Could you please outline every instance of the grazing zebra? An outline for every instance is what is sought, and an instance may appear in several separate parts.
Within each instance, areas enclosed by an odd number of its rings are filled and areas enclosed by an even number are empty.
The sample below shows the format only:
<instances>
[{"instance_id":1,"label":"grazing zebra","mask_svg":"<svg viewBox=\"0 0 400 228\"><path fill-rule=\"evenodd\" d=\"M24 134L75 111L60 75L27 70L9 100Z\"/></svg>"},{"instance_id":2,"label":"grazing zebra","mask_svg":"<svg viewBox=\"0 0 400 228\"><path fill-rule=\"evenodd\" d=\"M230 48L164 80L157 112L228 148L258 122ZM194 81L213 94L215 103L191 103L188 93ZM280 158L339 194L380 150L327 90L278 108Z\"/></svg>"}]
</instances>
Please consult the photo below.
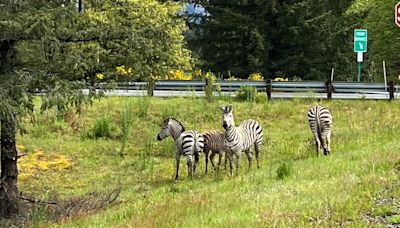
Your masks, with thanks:
<instances>
[{"instance_id":1,"label":"grazing zebra","mask_svg":"<svg viewBox=\"0 0 400 228\"><path fill-rule=\"evenodd\" d=\"M225 144L224 146L225 140L225 133L221 131L213 130L209 131L207 131L203 133L204 140L204 144L205 162L206 168L205 173L209 172L208 171L208 159L210 158L211 163L214 168L215 168L215 166L213 160L214 156L217 154L219 155L218 166L218 171L219 169L221 164L221 160L223 153L224 150L225 152ZM211 154L209 158L209 153L211 150ZM226 163L226 157L225 159L225 165Z\"/></svg>"},{"instance_id":2,"label":"grazing zebra","mask_svg":"<svg viewBox=\"0 0 400 228\"><path fill-rule=\"evenodd\" d=\"M175 179L179 179L178 178L180 159L181 154L187 156L187 163L189 175L193 177L200 155L203 150L204 146L204 139L201 133L197 131L186 131L181 123L177 120L169 117L164 120L161 132L158 134L157 139L160 141L171 135L175 142L176 170L176 174ZM194 166L193 164L193 155L195 159Z\"/></svg>"},{"instance_id":3,"label":"grazing zebra","mask_svg":"<svg viewBox=\"0 0 400 228\"><path fill-rule=\"evenodd\" d=\"M249 164L249 168L251 168L252 160L251 145L255 145L255 152L257 163L257 168L259 168L259 154L261 149L263 137L263 132L262 128L256 120L250 119L244 121L236 128L233 115L233 107L230 105L225 107L221 107L222 114L223 120L223 126L225 130L225 140L226 155L228 155L230 166L230 174L233 174L232 168L233 164L232 156L234 152L236 156L236 173L238 172L240 159L242 151L245 151Z\"/></svg>"},{"instance_id":4,"label":"grazing zebra","mask_svg":"<svg viewBox=\"0 0 400 228\"><path fill-rule=\"evenodd\" d=\"M316 142L316 146L317 156L319 156L319 150L321 146L321 144L324 150L324 155L330 155L331 151L330 144L330 140L332 125L332 116L328 109L322 106L315 106L310 109L308 113L308 117L309 125L314 136Z\"/></svg>"}]
</instances>

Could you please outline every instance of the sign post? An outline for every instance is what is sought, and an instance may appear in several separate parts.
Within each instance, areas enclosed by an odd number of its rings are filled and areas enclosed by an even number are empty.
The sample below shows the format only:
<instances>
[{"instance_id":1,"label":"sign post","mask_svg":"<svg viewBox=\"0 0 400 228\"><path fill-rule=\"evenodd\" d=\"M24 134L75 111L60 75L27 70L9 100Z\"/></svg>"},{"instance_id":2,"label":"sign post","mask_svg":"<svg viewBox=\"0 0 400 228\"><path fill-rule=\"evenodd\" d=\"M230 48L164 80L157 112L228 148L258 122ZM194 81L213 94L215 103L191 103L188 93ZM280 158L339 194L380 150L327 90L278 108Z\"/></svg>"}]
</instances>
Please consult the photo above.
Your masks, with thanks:
<instances>
[{"instance_id":1,"label":"sign post","mask_svg":"<svg viewBox=\"0 0 400 228\"><path fill-rule=\"evenodd\" d=\"M367 52L367 41L368 33L366 29L355 29L354 32L354 52L358 53L357 54L358 72L358 82L360 81L361 73L361 65L363 61L363 53L366 52Z\"/></svg>"},{"instance_id":2,"label":"sign post","mask_svg":"<svg viewBox=\"0 0 400 228\"><path fill-rule=\"evenodd\" d=\"M395 24L400 27L400 2L396 4L395 7Z\"/></svg>"}]
</instances>

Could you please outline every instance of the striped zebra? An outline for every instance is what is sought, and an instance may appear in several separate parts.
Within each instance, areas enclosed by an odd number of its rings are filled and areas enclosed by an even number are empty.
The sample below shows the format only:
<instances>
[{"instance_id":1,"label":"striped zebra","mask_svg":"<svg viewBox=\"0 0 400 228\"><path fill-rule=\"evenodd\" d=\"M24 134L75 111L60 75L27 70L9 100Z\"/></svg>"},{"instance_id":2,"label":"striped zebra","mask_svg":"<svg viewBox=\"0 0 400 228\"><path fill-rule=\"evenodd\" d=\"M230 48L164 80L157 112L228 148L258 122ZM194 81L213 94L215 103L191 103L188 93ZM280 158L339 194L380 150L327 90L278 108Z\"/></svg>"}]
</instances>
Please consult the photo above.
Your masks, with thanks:
<instances>
[{"instance_id":1,"label":"striped zebra","mask_svg":"<svg viewBox=\"0 0 400 228\"><path fill-rule=\"evenodd\" d=\"M166 138L171 135L175 142L176 173L175 179L178 179L179 168L180 162L180 157L184 154L187 158L187 164L189 175L193 177L200 155L203 150L204 146L204 139L201 133L197 131L192 130L186 131L181 123L177 120L173 118L169 117L164 120L161 132L157 135L157 139L160 141ZM195 161L193 165L193 156Z\"/></svg>"},{"instance_id":2,"label":"striped zebra","mask_svg":"<svg viewBox=\"0 0 400 228\"><path fill-rule=\"evenodd\" d=\"M223 155L223 153L225 150L225 144L224 146L225 140L225 134L223 131L211 130L203 133L204 141L205 164L206 168L205 173L209 172L208 171L208 160L210 159L212 165L215 169L215 166L213 160L214 157L217 153L219 156L218 165L217 170L219 170L221 164L221 160ZM210 150L211 152L210 157L209 154ZM225 159L225 166L226 164L226 157Z\"/></svg>"},{"instance_id":3,"label":"striped zebra","mask_svg":"<svg viewBox=\"0 0 400 228\"><path fill-rule=\"evenodd\" d=\"M330 144L330 140L332 125L332 116L330 112L326 107L320 106L315 106L309 109L308 116L309 125L314 136L316 142L316 146L317 156L319 156L319 150L321 146L323 147L324 151L324 155L330 155L331 151Z\"/></svg>"},{"instance_id":4,"label":"striped zebra","mask_svg":"<svg viewBox=\"0 0 400 228\"><path fill-rule=\"evenodd\" d=\"M230 165L230 174L233 174L232 168L233 164L233 152L236 156L236 173L238 172L240 159L241 157L241 152L245 151L249 164L249 168L251 168L252 160L251 145L255 145L255 152L257 163L257 168L259 168L259 154L261 150L262 143L263 137L263 132L262 128L257 121L251 119L245 120L236 128L233 115L233 107L231 105L224 107L220 107L222 112L223 122L223 126L225 130L225 142L226 154L228 157Z\"/></svg>"}]
</instances>

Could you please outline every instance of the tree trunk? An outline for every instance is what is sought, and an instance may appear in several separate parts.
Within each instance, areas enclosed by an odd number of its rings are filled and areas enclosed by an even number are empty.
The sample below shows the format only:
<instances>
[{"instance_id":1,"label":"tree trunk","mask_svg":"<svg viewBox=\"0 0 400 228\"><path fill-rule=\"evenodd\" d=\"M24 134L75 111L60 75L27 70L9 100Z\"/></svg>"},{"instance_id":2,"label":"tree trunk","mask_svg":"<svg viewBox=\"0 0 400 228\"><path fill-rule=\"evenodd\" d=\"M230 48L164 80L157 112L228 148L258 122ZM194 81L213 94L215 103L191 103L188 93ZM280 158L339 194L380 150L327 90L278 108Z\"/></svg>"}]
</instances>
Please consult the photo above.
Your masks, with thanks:
<instances>
[{"instance_id":1,"label":"tree trunk","mask_svg":"<svg viewBox=\"0 0 400 228\"><path fill-rule=\"evenodd\" d=\"M1 130L0 135L1 170L0 171L0 218L9 218L18 213L19 211L19 198L17 184L18 176L17 161L16 138L16 127L14 114L10 113L0 113ZM11 40L0 41L0 76L4 76L8 77L13 70L13 64L15 53L15 41ZM0 89L8 88L6 84L0 85ZM0 83L4 83L2 80Z\"/></svg>"},{"instance_id":2,"label":"tree trunk","mask_svg":"<svg viewBox=\"0 0 400 228\"><path fill-rule=\"evenodd\" d=\"M17 161L16 138L15 124L14 120L7 120L3 119L1 122L1 136L0 140L1 148L1 164L0 187L0 218L9 218L18 213L19 211L19 198L17 184L18 176Z\"/></svg>"}]
</instances>

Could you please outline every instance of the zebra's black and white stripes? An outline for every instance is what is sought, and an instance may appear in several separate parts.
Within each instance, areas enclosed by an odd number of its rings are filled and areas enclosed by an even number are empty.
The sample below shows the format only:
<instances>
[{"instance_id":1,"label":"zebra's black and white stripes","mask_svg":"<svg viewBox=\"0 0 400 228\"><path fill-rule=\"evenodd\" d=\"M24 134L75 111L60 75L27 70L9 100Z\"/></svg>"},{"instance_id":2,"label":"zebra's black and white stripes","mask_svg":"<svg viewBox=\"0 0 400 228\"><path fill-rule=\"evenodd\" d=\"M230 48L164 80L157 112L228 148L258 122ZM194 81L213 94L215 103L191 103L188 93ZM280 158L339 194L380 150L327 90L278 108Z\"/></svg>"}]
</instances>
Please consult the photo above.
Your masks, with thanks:
<instances>
[{"instance_id":1,"label":"zebra's black and white stripes","mask_svg":"<svg viewBox=\"0 0 400 228\"><path fill-rule=\"evenodd\" d=\"M157 139L160 141L171 135L175 142L176 162L176 172L175 179L178 179L179 172L180 156L185 155L187 158L187 163L189 175L192 177L198 163L200 155L204 148L204 140L203 136L200 132L192 130L186 131L181 123L177 120L173 118L166 118L163 122L162 131L158 134ZM193 165L193 156L195 161Z\"/></svg>"},{"instance_id":2,"label":"zebra's black and white stripes","mask_svg":"<svg viewBox=\"0 0 400 228\"><path fill-rule=\"evenodd\" d=\"M332 116L330 112L326 107L320 106L315 106L310 109L308 113L308 117L309 125L314 136L316 143L317 156L319 156L319 150L321 146L323 147L324 151L324 155L330 155L331 151L330 145L330 141L332 125Z\"/></svg>"},{"instance_id":3,"label":"zebra's black and white stripes","mask_svg":"<svg viewBox=\"0 0 400 228\"><path fill-rule=\"evenodd\" d=\"M225 130L225 144L226 153L229 159L231 175L233 174L232 172L233 160L232 156L234 152L236 156L236 172L238 171L241 154L242 151L245 151L249 164L250 169L252 162L251 145L255 145L255 153L257 162L257 166L259 169L259 152L260 154L263 138L263 130L261 126L256 120L250 119L244 121L236 128L233 115L233 106L227 106L225 107L221 107L223 123L223 126Z\"/></svg>"},{"instance_id":4,"label":"zebra's black and white stripes","mask_svg":"<svg viewBox=\"0 0 400 228\"><path fill-rule=\"evenodd\" d=\"M217 154L219 155L218 166L217 168L219 169L221 164L222 155L225 150L225 134L223 131L211 130L203 133L204 141L205 167L206 171L204 172L207 173L208 171L208 160L210 159L212 165L215 169L215 166L213 160L214 156ZM210 150L211 151L211 155L209 157L209 155ZM226 157L225 160L226 162Z\"/></svg>"}]
</instances>

